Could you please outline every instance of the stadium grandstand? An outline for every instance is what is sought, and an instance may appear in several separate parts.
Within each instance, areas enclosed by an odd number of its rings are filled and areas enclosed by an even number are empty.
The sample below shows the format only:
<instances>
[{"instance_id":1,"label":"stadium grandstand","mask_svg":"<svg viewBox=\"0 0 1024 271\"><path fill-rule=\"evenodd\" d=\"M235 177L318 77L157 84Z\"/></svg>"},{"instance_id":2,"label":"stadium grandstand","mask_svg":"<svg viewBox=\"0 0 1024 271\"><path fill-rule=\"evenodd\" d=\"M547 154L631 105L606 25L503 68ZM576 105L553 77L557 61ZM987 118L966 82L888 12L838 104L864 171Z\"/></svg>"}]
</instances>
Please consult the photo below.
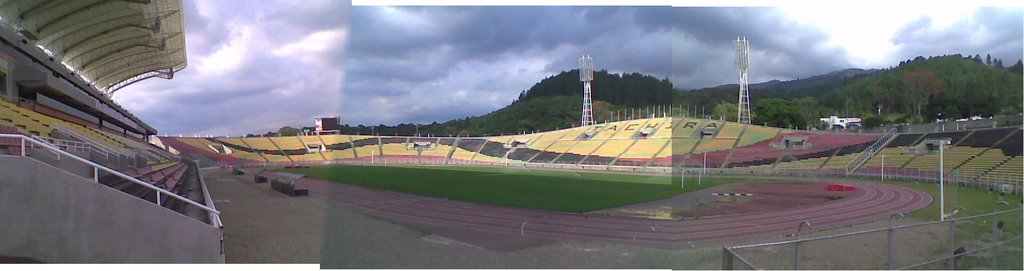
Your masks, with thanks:
<instances>
[{"instance_id":1,"label":"stadium grandstand","mask_svg":"<svg viewBox=\"0 0 1024 271\"><path fill-rule=\"evenodd\" d=\"M464 165L554 170L550 172L638 172L643 174L608 174L616 178L626 175L674 177L671 173L699 172L720 175L783 175L898 178L933 181L941 176L960 185L1022 193L1024 155L1021 126L899 134L892 128L883 133L794 130L731 121L664 114L533 133L480 136L439 137L414 135L308 134L293 136L208 137L156 136L159 132L110 98L113 94L134 83L153 78L171 79L187 65L181 0L115 1L70 1L18 0L0 2L0 173L0 237L0 259L15 258L46 262L225 263L224 226L200 169L243 175L246 168L260 169L253 180L272 174L298 174L272 171L282 167L335 165ZM637 220L573 211L560 212L461 202L454 198L425 202L419 195L365 190L348 184L320 182L309 195L322 196L327 193L353 193L336 197L348 200L368 197L366 202L335 201L358 210L411 217L439 215L428 220L441 225L454 217L470 220L486 215L487 222L516 238L527 235L527 220L542 216L531 224L572 225L568 239L588 235L575 229L589 226L585 221L604 220L591 235L622 235L607 240L638 242L635 232L656 237L716 218L670 221L664 232L645 218ZM754 228L754 233L781 233L804 219L770 222L783 229L769 232ZM920 209L932 201L916 195L916 201L892 212ZM407 204L442 208L391 210L383 207ZM572 222L546 221L549 214ZM489 216L498 209L511 217ZM732 237L730 233L720 233L719 241ZM881 184L856 182L875 189ZM840 226L841 221L814 227ZM691 241L673 238L667 244ZM378 207L367 203L388 202ZM312 181L295 176L307 185Z\"/></svg>"},{"instance_id":2,"label":"stadium grandstand","mask_svg":"<svg viewBox=\"0 0 1024 271\"><path fill-rule=\"evenodd\" d=\"M150 78L170 79L187 65L183 27L182 4L180 0L129 1L65 1L20 0L0 2L0 145L0 187L0 202L4 203L0 226L0 258L21 258L44 262L163 262L213 263L224 262L221 221L194 162L181 159L175 151L150 143L148 139L158 131L112 100L111 95L129 85ZM272 145L260 145L267 148L280 149Z\"/></svg>"},{"instance_id":3,"label":"stadium grandstand","mask_svg":"<svg viewBox=\"0 0 1024 271\"><path fill-rule=\"evenodd\" d=\"M621 121L538 133L481 137L434 137L345 135L289 136L254 138L210 137L160 137L161 142L190 156L199 157L212 165L248 167L337 164L365 164L372 163L478 165L669 172L674 168L698 168L724 174L776 174L809 173L844 176L849 166L857 167L848 174L879 175L884 171L892 178L938 179L939 152L925 143L930 139L950 139L945 149L943 168L953 178L984 181L990 185L1009 184L1020 191L1021 169L1021 127L896 135L888 137L882 134L792 130L724 121L678 117L664 117ZM864 154L870 157L858 166L854 159ZM884 147L877 151L868 150L873 143ZM272 142L293 142L288 148Z\"/></svg>"}]
</instances>

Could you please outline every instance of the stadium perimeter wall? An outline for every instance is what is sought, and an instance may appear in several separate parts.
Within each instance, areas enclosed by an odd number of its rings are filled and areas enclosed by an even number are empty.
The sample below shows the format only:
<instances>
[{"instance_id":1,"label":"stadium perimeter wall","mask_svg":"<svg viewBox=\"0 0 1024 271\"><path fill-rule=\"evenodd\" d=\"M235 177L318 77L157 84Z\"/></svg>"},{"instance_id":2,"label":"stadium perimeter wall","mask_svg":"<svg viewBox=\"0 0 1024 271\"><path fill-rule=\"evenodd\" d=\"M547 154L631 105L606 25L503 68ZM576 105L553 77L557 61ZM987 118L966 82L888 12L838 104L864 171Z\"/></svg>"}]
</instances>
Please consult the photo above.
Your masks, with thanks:
<instances>
[{"instance_id":1,"label":"stadium perimeter wall","mask_svg":"<svg viewBox=\"0 0 1024 271\"><path fill-rule=\"evenodd\" d=\"M135 197L128 196L121 192L34 160L17 157L0 156L0 237L0 254L35 259L45 262L74 263L224 263L224 257L221 253L220 230L213 226Z\"/></svg>"}]
</instances>

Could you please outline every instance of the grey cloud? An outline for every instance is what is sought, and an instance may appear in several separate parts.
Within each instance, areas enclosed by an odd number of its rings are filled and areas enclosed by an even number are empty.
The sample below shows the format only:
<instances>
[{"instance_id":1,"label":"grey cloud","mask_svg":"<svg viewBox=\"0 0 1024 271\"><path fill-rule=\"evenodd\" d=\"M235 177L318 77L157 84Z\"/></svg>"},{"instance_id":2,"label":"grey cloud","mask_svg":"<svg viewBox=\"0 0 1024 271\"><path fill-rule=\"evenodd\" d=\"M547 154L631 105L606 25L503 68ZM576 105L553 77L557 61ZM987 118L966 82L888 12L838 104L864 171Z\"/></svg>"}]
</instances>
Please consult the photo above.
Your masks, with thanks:
<instances>
[{"instance_id":1,"label":"grey cloud","mask_svg":"<svg viewBox=\"0 0 1024 271\"><path fill-rule=\"evenodd\" d=\"M990 54L994 57L1002 59L1006 66L1012 65L1024 55L1024 41L1021 37L1024 32L1024 9L1012 9L980 8L967 20L957 22L950 26L942 29L936 30L931 29L932 19L928 17L922 17L904 26L892 36L889 40L899 48L891 56L892 60L897 62L901 60L911 59L917 56L927 56L960 53L966 55L972 55L979 54L983 56Z\"/></svg>"},{"instance_id":2,"label":"grey cloud","mask_svg":"<svg viewBox=\"0 0 1024 271\"><path fill-rule=\"evenodd\" d=\"M185 10L189 56L192 66L171 80L146 80L119 94L119 102L167 134L238 134L271 130L284 125L309 125L313 117L339 114L350 124L383 124L440 122L488 113L507 104L539 80L564 70L575 69L581 54L593 55L597 68L617 72L639 72L669 78L678 88L689 89L734 83L738 74L733 66L733 41L738 35L751 39L752 59L751 82L801 78L849 67L850 57L843 49L826 45L831 36L812 25L802 25L786 17L779 9L766 8L573 7L347 7L349 2L271 2L255 5L248 2L223 1L199 2L185 1ZM1021 56L1021 10L980 9L972 20L941 31L928 30L926 19L907 26L891 39L899 48L893 62L919 55L959 53L990 53L1010 64ZM220 76L200 74L195 65L231 41L233 32L243 28L260 32L269 43L290 44L322 30L347 30L347 42L310 55L278 56L266 51L247 52L240 68ZM424 26L407 27L408 22L424 22ZM965 40L981 44L955 44ZM984 40L975 33L989 33ZM322 60L311 64L302 59Z\"/></svg>"},{"instance_id":3,"label":"grey cloud","mask_svg":"<svg viewBox=\"0 0 1024 271\"><path fill-rule=\"evenodd\" d=\"M318 31L331 30L348 31L347 2L325 1L280 2L253 4L249 2L230 2L222 1L200 2L185 1L186 31L190 66L171 80L150 79L136 84L114 96L120 103L165 134L190 136L194 134L237 135L270 131L286 125L295 126L311 126L314 117L336 114L343 73L344 43L323 51L308 53L301 57L275 55L270 51L274 47L296 42ZM237 31L246 27L255 37L252 44L247 44L236 68L222 74L201 74L199 66L208 64L203 60L238 39ZM304 59L323 60L309 64Z\"/></svg>"},{"instance_id":4,"label":"grey cloud","mask_svg":"<svg viewBox=\"0 0 1024 271\"><path fill-rule=\"evenodd\" d=\"M733 41L741 35L750 41L751 55L751 82L774 79L793 79L811 76L849 67L846 52L840 48L822 45L829 40L829 35L812 26L801 25L783 16L780 10L772 8L695 8L674 8L675 22L673 29L676 35L674 44L673 81L679 88L688 89L707 87L735 82L738 73L733 66Z\"/></svg>"},{"instance_id":5,"label":"grey cloud","mask_svg":"<svg viewBox=\"0 0 1024 271\"><path fill-rule=\"evenodd\" d=\"M599 69L629 72L640 72L668 77L671 69L670 19L672 15L666 7L396 7L397 14L410 14L408 18L399 16L389 8L375 7L355 7L352 11L352 30L346 68L346 81L342 109L354 117L347 119L359 124L443 121L486 113L508 104L521 92L548 75L575 68L581 54L592 54ZM347 104L384 98L400 107L369 109L378 113L376 118L364 112L355 112ZM508 66L508 59L544 61L543 68ZM432 27L410 29L397 22L424 21ZM455 73L467 64L481 72L473 77ZM446 97L455 91L463 91L473 99ZM482 97L488 97L488 102L470 103Z\"/></svg>"}]
</instances>

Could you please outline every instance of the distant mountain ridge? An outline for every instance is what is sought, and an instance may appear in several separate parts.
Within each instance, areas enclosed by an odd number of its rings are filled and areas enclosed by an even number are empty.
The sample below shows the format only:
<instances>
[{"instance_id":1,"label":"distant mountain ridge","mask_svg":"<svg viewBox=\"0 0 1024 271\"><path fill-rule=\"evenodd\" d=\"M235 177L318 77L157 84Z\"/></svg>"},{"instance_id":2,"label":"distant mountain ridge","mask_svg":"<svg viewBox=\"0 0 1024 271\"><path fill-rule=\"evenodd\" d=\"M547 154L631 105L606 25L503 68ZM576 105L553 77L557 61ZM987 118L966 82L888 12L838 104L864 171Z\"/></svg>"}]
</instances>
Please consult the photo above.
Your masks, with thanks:
<instances>
[{"instance_id":1,"label":"distant mountain ridge","mask_svg":"<svg viewBox=\"0 0 1024 271\"><path fill-rule=\"evenodd\" d=\"M853 68L835 71L826 74L818 75L806 78L801 78L790 80L772 80L748 85L751 90L778 88L797 88L810 85L820 84L821 81L847 80L881 71L877 69L870 69L868 70ZM705 89L715 89L728 88L737 89L739 84L723 84Z\"/></svg>"},{"instance_id":2,"label":"distant mountain ridge","mask_svg":"<svg viewBox=\"0 0 1024 271\"><path fill-rule=\"evenodd\" d=\"M887 113L898 116L886 121L909 122L923 122L927 117L908 117L917 111L911 103L920 99L907 96L907 74L928 74L943 81L943 89L924 97L931 98L920 114L931 116L940 111L949 117L980 114L986 116L1003 112L1021 112L1022 104L1021 62L1009 68L982 63L978 57L964 57L958 54L901 61L899 66L883 69L845 69L800 79L782 81L774 80L750 85L752 103L758 105L759 101L772 99L796 102L805 118L816 122L817 115L874 115L880 108ZM541 131L578 125L582 85L577 70L570 70L545 78L522 92L510 105L481 116L460 118L444 122L421 125L403 124L392 126L344 126L342 133L368 134L372 131L379 134L414 134L418 130L422 134L447 135L488 135ZM736 103L736 83L692 90L677 90L668 80L638 73L611 74L606 71L595 71L593 98L595 102L595 117L599 120L607 119L617 110L658 105L701 106L709 116L718 103ZM756 123L758 113L755 108L754 117Z\"/></svg>"}]
</instances>

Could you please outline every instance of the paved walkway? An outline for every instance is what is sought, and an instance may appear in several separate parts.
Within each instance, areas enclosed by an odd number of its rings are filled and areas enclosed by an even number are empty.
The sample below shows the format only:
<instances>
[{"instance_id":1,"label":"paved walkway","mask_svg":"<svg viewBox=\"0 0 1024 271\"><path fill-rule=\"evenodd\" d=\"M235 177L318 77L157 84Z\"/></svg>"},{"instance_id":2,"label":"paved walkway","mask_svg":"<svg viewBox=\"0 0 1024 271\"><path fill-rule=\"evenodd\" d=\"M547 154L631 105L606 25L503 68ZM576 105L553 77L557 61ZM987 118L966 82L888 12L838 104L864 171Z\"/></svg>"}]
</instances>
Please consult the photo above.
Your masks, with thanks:
<instances>
[{"instance_id":1,"label":"paved walkway","mask_svg":"<svg viewBox=\"0 0 1024 271\"><path fill-rule=\"evenodd\" d=\"M319 198L311 197L290 197L270 189L269 183L258 184L254 182L252 173L240 176L232 175L228 170L204 170L204 177L218 209L222 212L221 218L225 226L225 255L227 263L319 263L326 203Z\"/></svg>"}]
</instances>

